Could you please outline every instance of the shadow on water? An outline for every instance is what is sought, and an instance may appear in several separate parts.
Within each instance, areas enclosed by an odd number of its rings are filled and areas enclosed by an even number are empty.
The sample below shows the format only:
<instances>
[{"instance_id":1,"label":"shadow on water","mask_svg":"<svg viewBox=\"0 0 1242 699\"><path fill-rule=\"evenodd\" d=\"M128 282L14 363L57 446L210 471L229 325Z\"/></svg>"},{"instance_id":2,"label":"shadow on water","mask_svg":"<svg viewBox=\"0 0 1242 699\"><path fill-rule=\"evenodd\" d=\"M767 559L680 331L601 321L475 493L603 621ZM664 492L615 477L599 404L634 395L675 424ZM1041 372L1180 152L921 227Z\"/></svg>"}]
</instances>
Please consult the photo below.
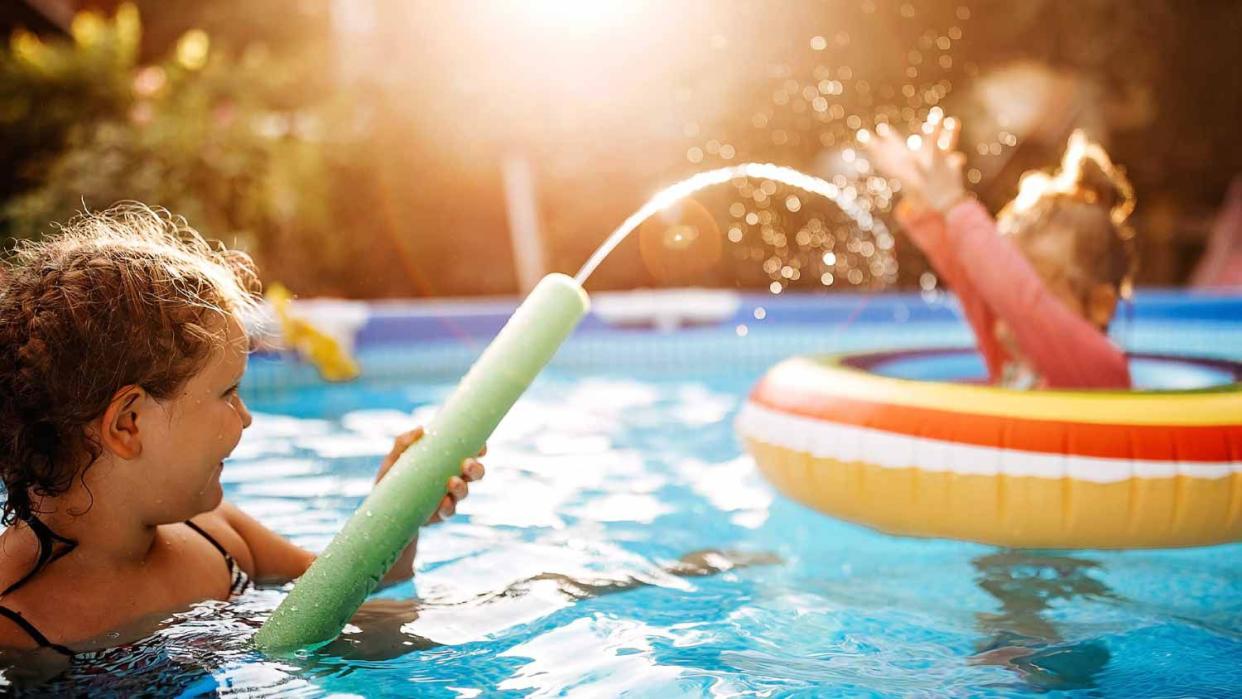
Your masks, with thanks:
<instances>
[{"instance_id":1,"label":"shadow on water","mask_svg":"<svg viewBox=\"0 0 1242 699\"><path fill-rule=\"evenodd\" d=\"M1000 611L977 614L977 625L986 636L970 660L973 664L1005 666L1016 672L1031 689L1042 690L1090 689L1096 687L1095 679L1111 659L1110 652L1100 640L1066 641L1044 614L1055 605L1078 599L1090 599L1115 602L1120 600L1107 586L1090 575L1101 566L1094 561L1053 552L1005 550L972 559L979 587L1000 602Z\"/></svg>"}]
</instances>

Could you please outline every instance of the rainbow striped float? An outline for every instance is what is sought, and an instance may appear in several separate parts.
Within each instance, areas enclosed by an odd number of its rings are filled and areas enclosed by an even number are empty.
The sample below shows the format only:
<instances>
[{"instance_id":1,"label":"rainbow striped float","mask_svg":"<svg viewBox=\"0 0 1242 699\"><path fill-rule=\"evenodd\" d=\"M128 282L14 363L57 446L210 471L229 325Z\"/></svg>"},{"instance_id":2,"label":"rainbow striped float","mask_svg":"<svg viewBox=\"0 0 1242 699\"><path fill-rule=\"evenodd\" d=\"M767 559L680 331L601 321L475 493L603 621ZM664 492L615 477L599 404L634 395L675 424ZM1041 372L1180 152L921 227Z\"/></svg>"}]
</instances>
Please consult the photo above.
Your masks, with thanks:
<instances>
[{"instance_id":1,"label":"rainbow striped float","mask_svg":"<svg viewBox=\"0 0 1242 699\"><path fill-rule=\"evenodd\" d=\"M785 495L822 512L894 534L962 539L1005 546L1049 548L1135 548L1209 545L1242 540L1242 377L1242 364L1151 356L1135 358L1178 372L1215 372L1223 385L1193 390L1138 390L1130 392L1019 391L986 386L885 376L884 367L925 359L943 359L961 351L932 350L829 358L793 358L773 367L754 388L736 423L740 435L764 476Z\"/></svg>"}]
</instances>

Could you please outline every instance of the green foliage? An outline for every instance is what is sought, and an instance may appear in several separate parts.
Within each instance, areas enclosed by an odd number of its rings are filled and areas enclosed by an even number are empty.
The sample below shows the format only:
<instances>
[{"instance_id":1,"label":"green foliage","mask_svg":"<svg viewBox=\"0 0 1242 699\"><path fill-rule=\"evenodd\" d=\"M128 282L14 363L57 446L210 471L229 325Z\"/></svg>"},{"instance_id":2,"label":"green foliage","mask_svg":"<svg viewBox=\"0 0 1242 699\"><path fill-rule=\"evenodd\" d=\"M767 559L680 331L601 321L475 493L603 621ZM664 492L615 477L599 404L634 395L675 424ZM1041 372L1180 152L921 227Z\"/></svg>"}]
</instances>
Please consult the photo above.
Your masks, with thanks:
<instances>
[{"instance_id":1,"label":"green foliage","mask_svg":"<svg viewBox=\"0 0 1242 699\"><path fill-rule=\"evenodd\" d=\"M57 156L70 129L95 115L123 113L130 101L129 74L136 60L139 40L138 16L132 7L126 6L110 22L92 14L81 14L72 24L72 43L48 44L29 33L17 32L0 55L0 161L11 165L0 182L0 198L41 182L50 161Z\"/></svg>"},{"instance_id":2,"label":"green foliage","mask_svg":"<svg viewBox=\"0 0 1242 699\"><path fill-rule=\"evenodd\" d=\"M100 209L122 200L136 200L184 215L203 234L249 250L260 258L295 260L307 276L334 272L330 267L345 264L332 252L341 243L333 233L325 160L328 106L319 104L290 105L288 96L296 90L297 72L259 45L234 55L213 48L206 33L195 29L185 33L165 58L148 66L138 64L139 22L137 11L127 4L111 19L84 12L74 21L71 41L43 41L28 34L16 34L0 60L0 123L7 162L22 164L21 175L2 211L4 233L13 237L38 236L83 208ZM296 231L297 245L315 250L315 254L274 254L290 241L290 231ZM269 272L282 273L278 262Z\"/></svg>"}]
</instances>

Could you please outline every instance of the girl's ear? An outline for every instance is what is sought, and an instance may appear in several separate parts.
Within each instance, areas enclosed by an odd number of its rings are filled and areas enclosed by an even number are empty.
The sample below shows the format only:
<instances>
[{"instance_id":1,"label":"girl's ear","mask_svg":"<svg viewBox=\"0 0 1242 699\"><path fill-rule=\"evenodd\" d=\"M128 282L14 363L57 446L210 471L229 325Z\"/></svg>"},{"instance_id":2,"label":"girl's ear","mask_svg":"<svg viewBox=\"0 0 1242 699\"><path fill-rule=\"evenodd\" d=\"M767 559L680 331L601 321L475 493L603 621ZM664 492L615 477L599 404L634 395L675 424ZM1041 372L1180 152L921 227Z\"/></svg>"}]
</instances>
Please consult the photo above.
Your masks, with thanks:
<instances>
[{"instance_id":1,"label":"girl's ear","mask_svg":"<svg viewBox=\"0 0 1242 699\"><path fill-rule=\"evenodd\" d=\"M99 424L99 435L102 446L108 451L123 459L129 460L139 457L142 452L141 430L140 425L145 425L144 413L149 412L150 396L145 390L138 386L125 386L114 395Z\"/></svg>"},{"instance_id":2,"label":"girl's ear","mask_svg":"<svg viewBox=\"0 0 1242 699\"><path fill-rule=\"evenodd\" d=\"M1110 283L1101 283L1093 286L1088 296L1085 310L1089 321L1098 327L1107 329L1115 313L1119 299L1117 289Z\"/></svg>"}]
</instances>

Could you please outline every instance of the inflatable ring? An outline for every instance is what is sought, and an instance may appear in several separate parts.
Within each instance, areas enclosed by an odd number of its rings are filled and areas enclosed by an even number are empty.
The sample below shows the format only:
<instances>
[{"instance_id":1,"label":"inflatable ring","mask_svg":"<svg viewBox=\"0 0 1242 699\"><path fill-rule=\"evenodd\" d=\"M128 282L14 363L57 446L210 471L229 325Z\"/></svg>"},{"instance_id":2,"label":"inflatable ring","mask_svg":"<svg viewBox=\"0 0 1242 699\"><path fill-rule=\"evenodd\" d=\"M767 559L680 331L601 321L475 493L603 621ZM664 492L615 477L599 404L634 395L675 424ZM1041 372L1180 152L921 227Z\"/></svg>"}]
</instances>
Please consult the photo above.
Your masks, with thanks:
<instances>
[{"instance_id":1,"label":"inflatable ring","mask_svg":"<svg viewBox=\"0 0 1242 699\"><path fill-rule=\"evenodd\" d=\"M1172 374L1216 374L1218 386L1188 390L1082 391L1030 391L898 377L920 374L916 367L963 357L981 366L971 352L934 350L827 358L793 358L775 366L757 383L736 422L739 433L763 475L786 496L827 514L893 534L961 539L1012 547L1061 548L1140 548L1208 545L1242 540L1242 377L1242 364L1222 361L1132 355L1132 365L1163 362Z\"/></svg>"}]
</instances>

